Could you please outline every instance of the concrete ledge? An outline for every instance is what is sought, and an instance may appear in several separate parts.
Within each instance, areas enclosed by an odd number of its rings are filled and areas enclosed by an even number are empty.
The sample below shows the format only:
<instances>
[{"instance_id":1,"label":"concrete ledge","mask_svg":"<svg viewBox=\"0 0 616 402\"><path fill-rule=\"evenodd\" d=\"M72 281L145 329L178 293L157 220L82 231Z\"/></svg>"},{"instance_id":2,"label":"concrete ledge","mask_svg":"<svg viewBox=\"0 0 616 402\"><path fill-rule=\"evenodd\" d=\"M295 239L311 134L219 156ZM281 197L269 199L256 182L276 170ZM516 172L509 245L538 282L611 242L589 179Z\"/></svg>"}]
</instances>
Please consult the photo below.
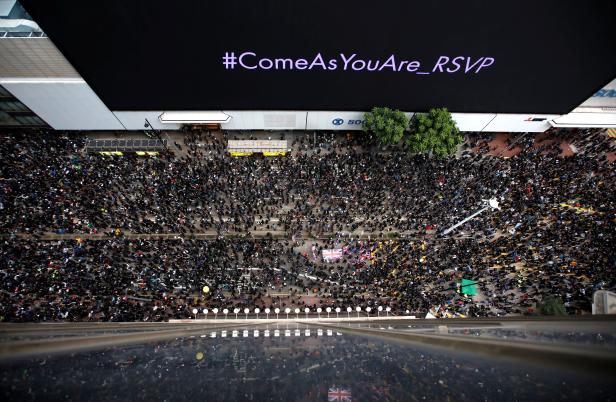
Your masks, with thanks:
<instances>
[{"instance_id":1,"label":"concrete ledge","mask_svg":"<svg viewBox=\"0 0 616 402\"><path fill-rule=\"evenodd\" d=\"M168 323L211 324L229 324L233 323L256 324L285 323L293 322L298 323L334 323L388 321L389 320L413 320L418 318L415 316L391 316L369 317L363 316L332 318L323 317L319 318L314 317L306 318L302 318L302 313L300 313L298 318L292 317L286 318L286 314L278 319L257 318L244 319L240 314L236 320L234 313L232 318L212 319L199 318L195 319L170 319ZM295 313L289 315L295 315Z\"/></svg>"}]
</instances>

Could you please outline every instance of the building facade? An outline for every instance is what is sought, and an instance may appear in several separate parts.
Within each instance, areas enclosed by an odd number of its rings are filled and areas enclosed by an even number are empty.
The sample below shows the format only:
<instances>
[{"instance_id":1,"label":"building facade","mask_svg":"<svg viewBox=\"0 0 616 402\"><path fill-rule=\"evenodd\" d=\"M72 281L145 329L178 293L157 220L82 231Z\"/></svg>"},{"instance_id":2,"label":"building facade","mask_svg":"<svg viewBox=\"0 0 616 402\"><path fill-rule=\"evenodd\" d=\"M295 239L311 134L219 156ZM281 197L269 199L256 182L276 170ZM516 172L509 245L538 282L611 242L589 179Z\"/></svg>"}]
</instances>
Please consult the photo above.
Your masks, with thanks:
<instances>
[{"instance_id":1,"label":"building facade","mask_svg":"<svg viewBox=\"0 0 616 402\"><path fill-rule=\"evenodd\" d=\"M531 17L533 23L541 21L548 26L526 36L507 32L490 43L490 32L506 31L518 23L520 3L488 7L477 1L467 2L464 11L469 17L500 19L471 29L462 43L453 34L463 26L436 36L430 43L408 45L408 40L391 39L406 35L409 27L389 28L375 20L376 30L389 30L386 35L374 33L350 45L344 45L357 21L341 22L329 41L311 24L324 15L305 7L285 5L275 0L258 5L240 0L225 2L191 1L172 7L168 1L156 0L147 3L122 1L84 2L69 0L32 1L0 0L0 124L4 126L46 126L60 130L143 130L146 125L161 130L179 130L183 125L207 124L230 130L361 130L364 112L372 106L388 106L407 111L409 116L433 107L447 106L462 131L485 132L542 132L551 127L616 127L616 58L601 19L615 6L595 0L574 8L573 2L547 2L535 11L550 13ZM578 38L580 43L554 42L552 50L568 49L564 59L551 54L551 49L530 49L530 41L563 25L562 19L582 12L596 19L593 23L556 32L554 37ZM371 2L350 2L345 0L331 10L333 24L352 3L355 14L381 16L382 12L371 9ZM230 26L204 17L208 13L234 13L234 34L229 33ZM260 27L263 32L247 35L237 26ZM424 2L405 2L426 12ZM279 27L261 25L274 17ZM519 49L528 49L529 60L523 59ZM459 7L455 1L443 3L443 7ZM331 7L319 0L313 8ZM388 47L385 37L393 44L384 52L378 46ZM584 60L585 47L592 51ZM456 17L453 10L443 18Z\"/></svg>"}]
</instances>

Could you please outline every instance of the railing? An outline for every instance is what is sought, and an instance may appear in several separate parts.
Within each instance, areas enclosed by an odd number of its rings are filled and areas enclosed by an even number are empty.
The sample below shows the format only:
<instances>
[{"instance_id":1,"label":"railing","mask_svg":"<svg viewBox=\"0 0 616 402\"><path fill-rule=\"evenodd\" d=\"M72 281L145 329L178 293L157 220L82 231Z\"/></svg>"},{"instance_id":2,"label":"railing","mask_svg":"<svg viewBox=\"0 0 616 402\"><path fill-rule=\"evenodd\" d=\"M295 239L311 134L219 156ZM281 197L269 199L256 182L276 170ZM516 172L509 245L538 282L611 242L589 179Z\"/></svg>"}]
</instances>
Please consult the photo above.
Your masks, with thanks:
<instances>
[{"instance_id":1,"label":"railing","mask_svg":"<svg viewBox=\"0 0 616 402\"><path fill-rule=\"evenodd\" d=\"M36 32L32 31L28 32L18 31L1 31L0 29L0 38L47 38L47 35L43 32Z\"/></svg>"}]
</instances>

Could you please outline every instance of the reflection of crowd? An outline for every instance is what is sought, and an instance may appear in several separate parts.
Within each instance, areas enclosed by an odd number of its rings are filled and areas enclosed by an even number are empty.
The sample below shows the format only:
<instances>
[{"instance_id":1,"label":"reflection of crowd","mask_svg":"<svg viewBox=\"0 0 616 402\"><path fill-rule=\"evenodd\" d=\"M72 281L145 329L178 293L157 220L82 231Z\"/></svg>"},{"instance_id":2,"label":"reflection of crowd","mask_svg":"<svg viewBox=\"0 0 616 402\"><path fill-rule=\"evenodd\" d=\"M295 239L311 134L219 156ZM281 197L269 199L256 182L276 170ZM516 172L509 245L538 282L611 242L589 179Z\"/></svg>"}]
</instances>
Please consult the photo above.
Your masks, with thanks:
<instances>
[{"instance_id":1,"label":"reflection of crowd","mask_svg":"<svg viewBox=\"0 0 616 402\"><path fill-rule=\"evenodd\" d=\"M81 137L4 135L0 142L0 231L8 236L0 246L1 312L3 320L20 321L68 319L79 320L162 320L171 317L190 317L192 307L246 307L392 306L395 310L478 316L531 313L544 293L560 295L570 312L589 311L592 291L616 286L614 247L615 172L605 155L614 147L603 141L602 133L577 133L580 154L562 159L558 141L536 147L530 135L512 145L523 149L519 155L507 159L481 155L490 150L485 136L471 137L461 157L442 160L377 149L360 139L333 137L315 151L308 137L290 141L295 151L285 158L231 158L225 153L223 136L188 134L178 154L165 153L158 158L104 157L83 154ZM502 210L485 213L461 227L454 237L435 234L482 207L484 199L498 197ZM479 295L472 300L455 292L461 277L478 281ZM123 233L177 233L182 240L129 239ZM343 248L342 260L325 264L320 257L322 249ZM77 240L49 241L48 233L72 233ZM212 240L191 240L196 233L209 234ZM104 240L88 240L89 236L104 233ZM24 233L32 236L28 241L15 236ZM212 290L205 295L200 291L205 284ZM251 237L272 234L261 240ZM558 134L572 140L571 133Z\"/></svg>"},{"instance_id":2,"label":"reflection of crowd","mask_svg":"<svg viewBox=\"0 0 616 402\"><path fill-rule=\"evenodd\" d=\"M466 328L464 329L450 329L449 334L480 336L513 340L525 340L545 342L569 343L579 345L599 345L612 347L616 346L616 335L600 331L582 331L568 332L546 331L536 329L520 328L513 329L501 328L478 328L470 329Z\"/></svg>"},{"instance_id":3,"label":"reflection of crowd","mask_svg":"<svg viewBox=\"0 0 616 402\"><path fill-rule=\"evenodd\" d=\"M195 400L202 399L222 401L266 400L325 401L329 388L343 389L351 393L353 400L368 401L451 401L602 400L609 400L614 391L614 384L603 378L537 369L501 361L396 343L376 338L350 335L318 336L312 327L310 336L295 336L292 324L291 337L264 338L262 329L258 338L252 338L252 328L247 339L241 335L237 338L205 338L195 337L149 344L112 348L97 352L81 353L76 356L40 358L1 369L2 395L5 400L60 400L69 395L76 400L150 400L153 396L162 400Z\"/></svg>"}]
</instances>

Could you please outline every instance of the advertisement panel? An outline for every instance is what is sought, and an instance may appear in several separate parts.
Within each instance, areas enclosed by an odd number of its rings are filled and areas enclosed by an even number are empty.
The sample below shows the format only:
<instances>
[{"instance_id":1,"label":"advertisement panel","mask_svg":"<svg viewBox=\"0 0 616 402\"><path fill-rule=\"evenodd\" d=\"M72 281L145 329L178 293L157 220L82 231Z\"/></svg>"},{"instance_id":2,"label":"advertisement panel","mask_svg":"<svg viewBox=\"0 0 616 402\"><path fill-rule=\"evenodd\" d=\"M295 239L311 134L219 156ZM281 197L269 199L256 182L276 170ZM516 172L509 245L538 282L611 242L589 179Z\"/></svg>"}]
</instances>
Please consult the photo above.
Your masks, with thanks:
<instances>
[{"instance_id":1,"label":"advertisement panel","mask_svg":"<svg viewBox=\"0 0 616 402\"><path fill-rule=\"evenodd\" d=\"M67 0L21 0L26 9L110 109L120 111L149 110L367 110L378 104L416 113L443 106L454 112L555 114L568 113L611 81L616 73L613 27L616 2L601 0L501 0L497 1L479 0L391 0L383 3L370 0L321 0L299 1L277 0L185 0L173 3L167 0L111 0L99 1Z\"/></svg>"}]
</instances>

